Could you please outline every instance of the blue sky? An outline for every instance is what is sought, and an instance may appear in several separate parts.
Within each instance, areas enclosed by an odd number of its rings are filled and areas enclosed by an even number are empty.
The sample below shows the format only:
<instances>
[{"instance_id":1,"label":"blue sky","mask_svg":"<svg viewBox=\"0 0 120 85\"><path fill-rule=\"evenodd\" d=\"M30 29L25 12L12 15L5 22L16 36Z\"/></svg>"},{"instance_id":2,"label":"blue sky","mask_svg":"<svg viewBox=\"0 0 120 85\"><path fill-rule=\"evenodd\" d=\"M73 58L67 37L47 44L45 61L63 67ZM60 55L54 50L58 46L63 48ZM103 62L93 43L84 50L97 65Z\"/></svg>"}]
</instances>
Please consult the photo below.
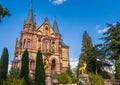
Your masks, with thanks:
<instances>
[{"instance_id":1,"label":"blue sky","mask_svg":"<svg viewBox=\"0 0 120 85\"><path fill-rule=\"evenodd\" d=\"M107 25L105 24L110 23L115 23L115 22L120 20L120 10L119 3L120 5L120 0L33 0L33 7L34 13L36 16L36 18L38 26L39 26L43 23L45 18L46 18L47 16L52 27L53 25L54 16L56 16L60 32L65 43L69 45L70 47L70 58L73 59L78 58L81 51L82 37L84 30L86 30L92 38L93 44L96 44L101 42L98 38L102 37L102 33L104 32ZM14 53L15 41L18 36L18 38L20 37L20 33L23 28L23 23L27 16L30 4L30 0L0 0L0 4L1 2L3 6L8 8L10 10L11 14L11 16L9 17L5 17L0 24L0 54L1 56L4 47L7 47L9 51L10 58L10 62L13 59L14 55Z\"/></svg>"}]
</instances>

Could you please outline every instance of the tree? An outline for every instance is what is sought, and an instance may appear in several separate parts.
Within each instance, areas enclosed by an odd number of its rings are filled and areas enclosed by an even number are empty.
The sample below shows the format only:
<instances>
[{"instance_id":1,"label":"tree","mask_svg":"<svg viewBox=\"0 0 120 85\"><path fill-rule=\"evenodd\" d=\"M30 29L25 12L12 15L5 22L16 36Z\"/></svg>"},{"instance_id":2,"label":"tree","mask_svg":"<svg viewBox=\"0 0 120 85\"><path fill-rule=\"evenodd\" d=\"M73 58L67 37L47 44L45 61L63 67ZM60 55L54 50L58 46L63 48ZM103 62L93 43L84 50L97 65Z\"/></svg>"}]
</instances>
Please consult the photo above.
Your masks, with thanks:
<instances>
[{"instance_id":1,"label":"tree","mask_svg":"<svg viewBox=\"0 0 120 85\"><path fill-rule=\"evenodd\" d=\"M36 85L45 85L45 71L42 57L42 53L39 51L37 53L36 59L36 63L35 76L35 81Z\"/></svg>"},{"instance_id":2,"label":"tree","mask_svg":"<svg viewBox=\"0 0 120 85\"><path fill-rule=\"evenodd\" d=\"M90 48L88 47L92 47L93 46L91 37L89 35L87 32L88 31L84 31L83 37L82 40L82 47L81 51L84 53L85 52Z\"/></svg>"},{"instance_id":3,"label":"tree","mask_svg":"<svg viewBox=\"0 0 120 85\"><path fill-rule=\"evenodd\" d=\"M82 66L82 64L86 62L87 57L86 52L89 48L93 47L92 41L90 36L89 35L85 30L83 35L82 42L82 47L81 51L82 51L80 58L80 66Z\"/></svg>"},{"instance_id":4,"label":"tree","mask_svg":"<svg viewBox=\"0 0 120 85\"><path fill-rule=\"evenodd\" d=\"M119 79L120 79L120 77L117 76L120 76L119 72L120 70L118 70L119 66L117 64L119 60L120 54L120 23L118 22L117 21L116 25L109 24L108 26L108 30L103 34L104 36L105 37L101 38L104 42L103 44L105 52L105 54L104 52L105 56L109 56L111 60L112 59L115 59L116 63L115 61L115 65L116 75L118 75L114 78Z\"/></svg>"},{"instance_id":5,"label":"tree","mask_svg":"<svg viewBox=\"0 0 120 85\"><path fill-rule=\"evenodd\" d=\"M79 60L77 70L77 76L79 73L79 68L82 67L83 63L85 63L87 59L87 55L86 52L89 48L93 47L92 41L90 36L89 35L85 30L82 38L82 49L81 50L82 52L79 58Z\"/></svg>"},{"instance_id":6,"label":"tree","mask_svg":"<svg viewBox=\"0 0 120 85\"><path fill-rule=\"evenodd\" d=\"M97 70L98 75L99 74L103 73L102 72L103 66L103 59L104 61L103 56L103 52L100 47L99 45L96 45L90 48L86 51L87 59L86 58L87 64L87 71L88 71L95 74Z\"/></svg>"},{"instance_id":7,"label":"tree","mask_svg":"<svg viewBox=\"0 0 120 85\"><path fill-rule=\"evenodd\" d=\"M69 64L67 71L67 73L72 79L73 75L72 71Z\"/></svg>"},{"instance_id":8,"label":"tree","mask_svg":"<svg viewBox=\"0 0 120 85\"><path fill-rule=\"evenodd\" d=\"M9 73L8 77L12 78L16 78L19 79L20 78L20 74L21 70L18 68L11 68L10 75Z\"/></svg>"},{"instance_id":9,"label":"tree","mask_svg":"<svg viewBox=\"0 0 120 85\"><path fill-rule=\"evenodd\" d=\"M8 64L9 58L8 49L6 48L4 48L0 61L0 81L3 80L5 80L7 76L8 68Z\"/></svg>"},{"instance_id":10,"label":"tree","mask_svg":"<svg viewBox=\"0 0 120 85\"><path fill-rule=\"evenodd\" d=\"M16 68L17 69L13 68L12 68L9 75L8 75L6 80L3 81L3 85L17 85L15 84L20 85L26 85L25 82L24 78L20 78L20 69Z\"/></svg>"},{"instance_id":11,"label":"tree","mask_svg":"<svg viewBox=\"0 0 120 85\"><path fill-rule=\"evenodd\" d=\"M22 64L20 76L22 78L24 78L26 85L28 85L29 79L29 55L27 49L26 49L23 54L22 57Z\"/></svg>"},{"instance_id":12,"label":"tree","mask_svg":"<svg viewBox=\"0 0 120 85\"><path fill-rule=\"evenodd\" d=\"M8 9L3 7L1 3L0 6L0 21L1 23L1 19L5 17L6 16L10 16L10 13Z\"/></svg>"},{"instance_id":13,"label":"tree","mask_svg":"<svg viewBox=\"0 0 120 85\"><path fill-rule=\"evenodd\" d=\"M116 74L115 75L116 79L120 79L120 57L116 62Z\"/></svg>"}]
</instances>

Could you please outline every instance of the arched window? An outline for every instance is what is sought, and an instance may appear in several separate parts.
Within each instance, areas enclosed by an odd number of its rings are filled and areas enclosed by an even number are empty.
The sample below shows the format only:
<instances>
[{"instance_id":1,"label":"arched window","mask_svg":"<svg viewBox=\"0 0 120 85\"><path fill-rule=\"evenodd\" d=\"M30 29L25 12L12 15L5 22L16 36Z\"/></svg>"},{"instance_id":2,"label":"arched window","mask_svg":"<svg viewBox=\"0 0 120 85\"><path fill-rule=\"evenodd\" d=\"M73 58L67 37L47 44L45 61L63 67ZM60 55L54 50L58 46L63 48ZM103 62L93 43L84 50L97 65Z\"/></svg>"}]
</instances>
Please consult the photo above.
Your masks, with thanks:
<instances>
[{"instance_id":1,"label":"arched window","mask_svg":"<svg viewBox=\"0 0 120 85\"><path fill-rule=\"evenodd\" d=\"M28 47L26 45L26 39L24 39L23 44L23 48L24 48Z\"/></svg>"},{"instance_id":2,"label":"arched window","mask_svg":"<svg viewBox=\"0 0 120 85\"><path fill-rule=\"evenodd\" d=\"M54 42L52 42L52 52L56 51L55 50Z\"/></svg>"},{"instance_id":3,"label":"arched window","mask_svg":"<svg viewBox=\"0 0 120 85\"><path fill-rule=\"evenodd\" d=\"M32 69L32 61L30 61L29 65L30 63L29 68Z\"/></svg>"},{"instance_id":4,"label":"arched window","mask_svg":"<svg viewBox=\"0 0 120 85\"><path fill-rule=\"evenodd\" d=\"M55 59L53 59L51 65L51 69L53 72L56 68L56 63Z\"/></svg>"},{"instance_id":5,"label":"arched window","mask_svg":"<svg viewBox=\"0 0 120 85\"><path fill-rule=\"evenodd\" d=\"M44 50L45 52L49 52L49 43L46 41L44 44Z\"/></svg>"},{"instance_id":6,"label":"arched window","mask_svg":"<svg viewBox=\"0 0 120 85\"><path fill-rule=\"evenodd\" d=\"M28 39L28 43L27 44L28 48L30 48L30 39Z\"/></svg>"},{"instance_id":7,"label":"arched window","mask_svg":"<svg viewBox=\"0 0 120 85\"><path fill-rule=\"evenodd\" d=\"M38 49L42 48L41 47L40 38L38 41Z\"/></svg>"}]
</instances>

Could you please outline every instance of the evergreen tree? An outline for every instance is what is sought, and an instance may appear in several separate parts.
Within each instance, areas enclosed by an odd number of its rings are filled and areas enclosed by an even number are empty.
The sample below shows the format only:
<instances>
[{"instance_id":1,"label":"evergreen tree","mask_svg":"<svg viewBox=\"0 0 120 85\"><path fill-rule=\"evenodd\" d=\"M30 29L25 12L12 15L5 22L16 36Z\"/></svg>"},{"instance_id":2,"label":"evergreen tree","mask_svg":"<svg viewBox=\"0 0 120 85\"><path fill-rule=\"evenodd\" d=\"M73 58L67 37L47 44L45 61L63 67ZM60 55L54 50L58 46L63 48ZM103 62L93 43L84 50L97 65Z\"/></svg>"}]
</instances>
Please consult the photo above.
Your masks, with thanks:
<instances>
[{"instance_id":1,"label":"evergreen tree","mask_svg":"<svg viewBox=\"0 0 120 85\"><path fill-rule=\"evenodd\" d=\"M93 46L91 37L89 35L87 32L88 31L84 31L83 37L82 40L82 50L81 48L82 53L86 52L89 48Z\"/></svg>"},{"instance_id":2,"label":"evergreen tree","mask_svg":"<svg viewBox=\"0 0 120 85\"><path fill-rule=\"evenodd\" d=\"M0 81L3 80L5 80L7 76L8 68L8 64L9 58L8 49L6 48L4 48L0 61Z\"/></svg>"},{"instance_id":3,"label":"evergreen tree","mask_svg":"<svg viewBox=\"0 0 120 85\"><path fill-rule=\"evenodd\" d=\"M82 47L81 51L82 51L80 58L80 65L81 67L82 63L85 63L87 58L87 56L86 52L89 48L93 47L92 41L90 36L89 35L85 30L83 35L82 42Z\"/></svg>"},{"instance_id":4,"label":"evergreen tree","mask_svg":"<svg viewBox=\"0 0 120 85\"><path fill-rule=\"evenodd\" d=\"M39 50L37 53L36 60L36 64L35 75L35 79L36 85L45 85L45 71L42 57L42 54Z\"/></svg>"},{"instance_id":5,"label":"evergreen tree","mask_svg":"<svg viewBox=\"0 0 120 85\"><path fill-rule=\"evenodd\" d=\"M103 65L104 62L102 61L104 60L103 57L103 51L101 50L99 45L96 45L90 48L86 51L87 59L86 58L87 66L87 71L91 72L92 73L96 74L96 71L99 75L100 74L102 73Z\"/></svg>"},{"instance_id":6,"label":"evergreen tree","mask_svg":"<svg viewBox=\"0 0 120 85\"><path fill-rule=\"evenodd\" d=\"M73 75L72 71L69 64L67 71L67 73L72 79Z\"/></svg>"},{"instance_id":7,"label":"evergreen tree","mask_svg":"<svg viewBox=\"0 0 120 85\"><path fill-rule=\"evenodd\" d=\"M27 49L26 49L23 54L22 57L22 63L20 77L23 78L24 78L26 85L28 85L29 77L29 55Z\"/></svg>"},{"instance_id":8,"label":"evergreen tree","mask_svg":"<svg viewBox=\"0 0 120 85\"><path fill-rule=\"evenodd\" d=\"M104 54L107 56L110 56L111 59L115 59L117 63L115 63L115 68L117 77L116 75L116 79L120 79L120 73L119 75L120 71L119 69L118 71L119 65L116 64L120 61L117 60L119 60L120 52L120 23L118 22L117 21L116 25L109 24L108 27L107 33L106 31L103 35L106 36L101 39L105 42L103 44L105 52Z\"/></svg>"},{"instance_id":9,"label":"evergreen tree","mask_svg":"<svg viewBox=\"0 0 120 85\"><path fill-rule=\"evenodd\" d=\"M87 59L87 55L86 52L89 48L93 47L92 41L90 36L89 35L85 30L83 35L82 42L82 49L81 50L82 52L79 58L79 60L77 70L77 76L79 73L79 68L84 65L82 64L85 63Z\"/></svg>"}]
</instances>

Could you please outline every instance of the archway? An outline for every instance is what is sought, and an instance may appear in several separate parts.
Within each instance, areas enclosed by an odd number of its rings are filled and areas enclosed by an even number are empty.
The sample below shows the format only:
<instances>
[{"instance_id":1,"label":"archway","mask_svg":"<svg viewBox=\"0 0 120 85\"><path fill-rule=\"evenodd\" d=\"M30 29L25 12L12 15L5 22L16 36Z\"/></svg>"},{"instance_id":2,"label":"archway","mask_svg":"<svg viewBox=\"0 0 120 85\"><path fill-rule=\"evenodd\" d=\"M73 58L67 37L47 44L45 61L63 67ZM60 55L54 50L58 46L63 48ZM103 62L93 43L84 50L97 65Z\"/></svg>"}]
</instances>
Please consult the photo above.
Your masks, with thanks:
<instances>
[{"instance_id":1,"label":"archway","mask_svg":"<svg viewBox=\"0 0 120 85\"><path fill-rule=\"evenodd\" d=\"M56 60L54 58L51 63L51 70L53 73L56 69Z\"/></svg>"}]
</instances>

